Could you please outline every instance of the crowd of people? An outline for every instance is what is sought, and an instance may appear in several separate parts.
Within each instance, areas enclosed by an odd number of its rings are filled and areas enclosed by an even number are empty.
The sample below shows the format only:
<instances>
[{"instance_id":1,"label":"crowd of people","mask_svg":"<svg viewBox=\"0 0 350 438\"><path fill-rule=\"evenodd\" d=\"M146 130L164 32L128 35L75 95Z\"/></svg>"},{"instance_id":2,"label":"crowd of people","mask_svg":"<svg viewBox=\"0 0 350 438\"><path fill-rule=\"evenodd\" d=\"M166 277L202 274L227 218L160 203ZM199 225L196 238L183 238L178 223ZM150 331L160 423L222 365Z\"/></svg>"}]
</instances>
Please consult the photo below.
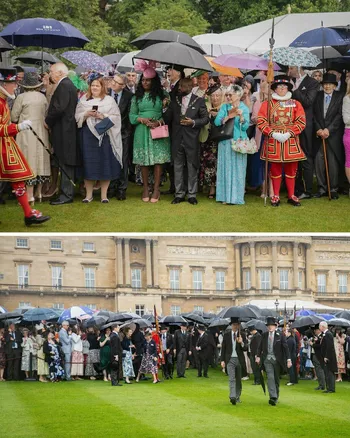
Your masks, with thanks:
<instances>
[{"instance_id":1,"label":"crowd of people","mask_svg":"<svg viewBox=\"0 0 350 438\"><path fill-rule=\"evenodd\" d=\"M263 369L266 373L270 405L276 405L279 395L280 376L287 373L288 379L287 386L296 385L300 379L311 379L319 381L316 389L328 393L335 393L335 383L350 379L350 331L337 327L328 328L327 322L323 321L318 325L307 327L299 331L285 322L281 327L275 317L266 317L267 331L250 324L244 329L238 318L231 318L231 326L207 329L206 325L182 322L180 326L156 325L152 328L140 329L139 324L111 323L101 328L94 326L87 328L83 324L64 321L60 324L42 322L31 327L17 327L11 322L7 329L0 329L0 381L10 380L35 379L44 383L88 379L93 380L102 379L114 386L121 386L124 379L125 384L137 383L141 380L148 380L147 374L151 374L154 384L173 378L175 372L177 378L185 378L187 368L196 368L198 377L209 378L209 366L214 368L220 365L229 378L230 402L234 405L241 402L242 380L249 380L251 375L253 385L264 385Z\"/></svg>"},{"instance_id":2,"label":"crowd of people","mask_svg":"<svg viewBox=\"0 0 350 438\"><path fill-rule=\"evenodd\" d=\"M197 192L206 191L209 198L225 204L244 204L247 190L269 197L273 207L279 206L281 184L285 184L290 205L299 206L302 199L327 196L336 199L342 194L349 194L350 168L350 76L335 67L324 73L318 70L309 74L302 68L290 66L286 75L277 74L271 86L272 97L268 106L268 86L266 72L261 71L246 75L243 79L197 71L186 77L182 66L173 65L162 71L151 62L137 60L134 73L107 75L91 72L78 76L61 63L53 64L48 72L40 76L35 72L18 72L4 68L0 72L0 98L4 115L0 129L3 148L8 148L7 136L12 139L11 148L16 148L16 175L8 175L13 162L5 163L0 179L12 182L12 189L24 209L28 225L50 219L34 209L28 210L26 198L32 209L35 202L50 197L52 206L74 202L76 192L72 182L78 182L84 203L92 202L97 190L101 191L101 203L107 203L114 195L118 200L125 201L129 180L143 186L141 197L142 202L158 203L161 195L161 188L166 180L170 181L169 190L162 193L173 195L172 205L187 201L193 205L198 203ZM267 155L269 182L264 188L264 161ZM37 137L53 152L58 160L51 158ZM317 180L317 191L314 193L314 175ZM6 189L6 185L2 183L0 197ZM247 144L256 148L247 153ZM5 109L10 102L11 114Z\"/></svg>"}]
</instances>

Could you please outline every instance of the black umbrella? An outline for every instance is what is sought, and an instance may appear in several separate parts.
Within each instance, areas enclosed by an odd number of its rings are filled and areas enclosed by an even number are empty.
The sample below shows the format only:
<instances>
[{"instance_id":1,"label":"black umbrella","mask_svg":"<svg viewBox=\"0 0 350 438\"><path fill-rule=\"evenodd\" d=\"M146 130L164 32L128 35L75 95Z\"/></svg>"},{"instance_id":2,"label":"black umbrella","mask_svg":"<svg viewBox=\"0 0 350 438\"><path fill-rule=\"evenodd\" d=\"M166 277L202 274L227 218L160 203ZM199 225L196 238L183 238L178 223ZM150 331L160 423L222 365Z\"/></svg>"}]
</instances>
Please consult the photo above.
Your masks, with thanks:
<instances>
[{"instance_id":1,"label":"black umbrella","mask_svg":"<svg viewBox=\"0 0 350 438\"><path fill-rule=\"evenodd\" d=\"M255 319L257 315L256 316L256 311L255 311L247 306L231 306L233 307L228 307L222 310L218 315L218 317L225 318L237 317L240 318L251 318Z\"/></svg>"},{"instance_id":2,"label":"black umbrella","mask_svg":"<svg viewBox=\"0 0 350 438\"><path fill-rule=\"evenodd\" d=\"M118 64L118 63L122 58L125 54L126 53L114 53L116 54L111 54L103 56L103 60L104 58L108 63L113 64Z\"/></svg>"},{"instance_id":3,"label":"black umbrella","mask_svg":"<svg viewBox=\"0 0 350 438\"><path fill-rule=\"evenodd\" d=\"M185 319L190 321L202 324L207 324L203 317L195 313L187 313L183 315L182 315Z\"/></svg>"},{"instance_id":4,"label":"black umbrella","mask_svg":"<svg viewBox=\"0 0 350 438\"><path fill-rule=\"evenodd\" d=\"M12 50L15 48L10 44L5 40L6 39L0 37L0 53L5 52L11 50Z\"/></svg>"},{"instance_id":5,"label":"black umbrella","mask_svg":"<svg viewBox=\"0 0 350 438\"><path fill-rule=\"evenodd\" d=\"M93 327L98 327L102 326L107 323L108 319L109 319L108 316L100 315L95 315L88 319L89 320L84 321L84 326L85 324L86 328Z\"/></svg>"},{"instance_id":6,"label":"black umbrella","mask_svg":"<svg viewBox=\"0 0 350 438\"><path fill-rule=\"evenodd\" d=\"M267 332L268 330L266 324L261 321L257 319L253 319L246 323L242 323L242 327L248 329L252 327L255 327L255 329L260 331L263 332Z\"/></svg>"},{"instance_id":7,"label":"black umbrella","mask_svg":"<svg viewBox=\"0 0 350 438\"><path fill-rule=\"evenodd\" d=\"M117 316L118 316L116 312L114 312L106 310L100 310L93 316L100 316L107 317L108 322L112 321L117 320Z\"/></svg>"},{"instance_id":8,"label":"black umbrella","mask_svg":"<svg viewBox=\"0 0 350 438\"><path fill-rule=\"evenodd\" d=\"M183 323L187 324L187 322L185 318L181 316L177 316L171 315L170 316L166 316L161 319L160 322L160 323L167 324L179 324Z\"/></svg>"},{"instance_id":9,"label":"black umbrella","mask_svg":"<svg viewBox=\"0 0 350 438\"><path fill-rule=\"evenodd\" d=\"M151 321L148 320L143 318L140 318L136 319L136 318L132 320L131 323L138 324L140 328L147 328L152 327L152 325Z\"/></svg>"},{"instance_id":10,"label":"black umbrella","mask_svg":"<svg viewBox=\"0 0 350 438\"><path fill-rule=\"evenodd\" d=\"M29 309L23 316L23 322L34 322L47 321L56 319L56 321L59 317L56 312L52 309L46 308L36 308L32 309Z\"/></svg>"},{"instance_id":11,"label":"black umbrella","mask_svg":"<svg viewBox=\"0 0 350 438\"><path fill-rule=\"evenodd\" d=\"M28 307L22 307L15 309L14 313L15 312L20 313L22 315L28 311L28 310L33 309L36 307L30 306Z\"/></svg>"},{"instance_id":12,"label":"black umbrella","mask_svg":"<svg viewBox=\"0 0 350 438\"><path fill-rule=\"evenodd\" d=\"M143 314L143 319L145 319L151 322L151 323L155 323L155 319L154 314L145 314L144 316Z\"/></svg>"},{"instance_id":13,"label":"black umbrella","mask_svg":"<svg viewBox=\"0 0 350 438\"><path fill-rule=\"evenodd\" d=\"M339 312L334 315L338 318L342 318L350 321L350 311L345 310L340 312Z\"/></svg>"},{"instance_id":14,"label":"black umbrella","mask_svg":"<svg viewBox=\"0 0 350 438\"><path fill-rule=\"evenodd\" d=\"M102 330L103 330L114 325L116 325L116 324L121 326L124 323L120 321L114 321L109 323L108 323L102 326L101 329Z\"/></svg>"},{"instance_id":15,"label":"black umbrella","mask_svg":"<svg viewBox=\"0 0 350 438\"><path fill-rule=\"evenodd\" d=\"M207 71L213 71L213 70L209 63L202 54L192 48L176 42L169 42L167 43L160 43L154 44L146 48L134 56L134 58L149 60L160 62L165 64L174 65L176 64L185 67Z\"/></svg>"},{"instance_id":16,"label":"black umbrella","mask_svg":"<svg viewBox=\"0 0 350 438\"><path fill-rule=\"evenodd\" d=\"M209 328L215 328L213 327L223 328L223 329L227 327L230 323L230 321L229 319L221 318L214 318L209 325Z\"/></svg>"},{"instance_id":17,"label":"black umbrella","mask_svg":"<svg viewBox=\"0 0 350 438\"><path fill-rule=\"evenodd\" d=\"M185 33L172 30L168 30L158 29L159 30L152 31L142 35L131 42L131 44L135 45L138 49L144 49L150 46L158 43L173 42L177 42L194 49L201 54L205 55L206 53L203 49L195 40Z\"/></svg>"},{"instance_id":18,"label":"black umbrella","mask_svg":"<svg viewBox=\"0 0 350 438\"><path fill-rule=\"evenodd\" d=\"M340 318L334 318L327 321L328 325L343 327L345 328L350 327L350 321L346 320L348 319Z\"/></svg>"},{"instance_id":19,"label":"black umbrella","mask_svg":"<svg viewBox=\"0 0 350 438\"><path fill-rule=\"evenodd\" d=\"M266 396L266 388L264 378L263 370L263 366L261 366L259 367L260 379L260 383L264 393Z\"/></svg>"},{"instance_id":20,"label":"black umbrella","mask_svg":"<svg viewBox=\"0 0 350 438\"><path fill-rule=\"evenodd\" d=\"M310 316L306 316L296 319L291 326L293 328L298 328L310 326L318 324L323 321L324 321L324 319L315 315L308 315Z\"/></svg>"},{"instance_id":21,"label":"black umbrella","mask_svg":"<svg viewBox=\"0 0 350 438\"><path fill-rule=\"evenodd\" d=\"M113 318L112 320L110 317L110 321L125 321L130 320L134 318L139 318L140 316L134 313L130 312L119 312L121 313L116 313Z\"/></svg>"},{"instance_id":22,"label":"black umbrella","mask_svg":"<svg viewBox=\"0 0 350 438\"><path fill-rule=\"evenodd\" d=\"M23 314L17 311L13 311L15 312L11 312L1 313L0 316L0 320L5 320L13 318L21 318Z\"/></svg>"},{"instance_id":23,"label":"black umbrella","mask_svg":"<svg viewBox=\"0 0 350 438\"><path fill-rule=\"evenodd\" d=\"M260 315L263 316L268 317L266 316L275 317L276 313L275 311L268 309L260 309Z\"/></svg>"},{"instance_id":24,"label":"black umbrella","mask_svg":"<svg viewBox=\"0 0 350 438\"><path fill-rule=\"evenodd\" d=\"M46 52L36 51L30 51L23 54L18 55L15 59L24 63L29 64L41 64L42 61L52 64L56 63L61 61L58 58L51 54ZM43 59L42 60L42 55L43 55Z\"/></svg>"}]
</instances>

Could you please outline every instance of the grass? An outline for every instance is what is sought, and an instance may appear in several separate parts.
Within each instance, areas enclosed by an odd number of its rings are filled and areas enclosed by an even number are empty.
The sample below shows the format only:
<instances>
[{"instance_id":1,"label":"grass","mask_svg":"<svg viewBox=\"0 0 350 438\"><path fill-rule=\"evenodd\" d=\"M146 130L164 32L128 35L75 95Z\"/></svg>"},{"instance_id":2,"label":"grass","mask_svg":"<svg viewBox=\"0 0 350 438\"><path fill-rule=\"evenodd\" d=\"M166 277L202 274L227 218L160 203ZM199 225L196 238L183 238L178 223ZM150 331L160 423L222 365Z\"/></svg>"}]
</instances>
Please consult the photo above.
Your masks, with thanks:
<instances>
[{"instance_id":1,"label":"grass","mask_svg":"<svg viewBox=\"0 0 350 438\"><path fill-rule=\"evenodd\" d=\"M317 382L309 381L301 381L297 386L285 387L286 379L281 381L280 403L275 407L268 406L268 397L263 394L261 387L252 386L252 381L243 381L242 404L232 406L228 399L228 379L221 371L209 369L209 379L197 379L195 370L186 371L187 379L175 379L154 386L150 381L119 387L113 387L102 381L63 382L58 384L41 384L37 382L11 382L1 383L0 411L1 415L1 437L6 438L45 438L50 436L65 437L153 437L165 438L176 437L209 437L218 436L260 438L282 438L295 436L299 438L328 437L344 437L350 426L350 418L348 414L348 403L350 395L350 382L337 383L336 394L324 394L314 391Z\"/></svg>"},{"instance_id":2,"label":"grass","mask_svg":"<svg viewBox=\"0 0 350 438\"><path fill-rule=\"evenodd\" d=\"M81 204L81 197L77 196L74 203L61 206L52 206L47 202L35 206L53 218L41 226L25 227L22 214L16 201L7 201L6 205L1 207L1 217L0 232L158 232L279 232L350 232L350 201L347 196L341 195L339 200L330 201L326 198L306 200L302 201L302 206L298 208L293 207L288 204L284 192L281 197L281 204L279 208L272 208L269 203L265 208L263 199L254 194L246 194L246 204L241 206L223 205L207 198L206 194L198 194L199 205L195 206L186 203L171 205L172 195L162 196L160 202L156 204L144 203L140 200L142 188L131 183L127 192L127 200L122 202L112 198L109 204L101 204L99 200L100 194L95 195L95 200L89 204Z\"/></svg>"}]
</instances>

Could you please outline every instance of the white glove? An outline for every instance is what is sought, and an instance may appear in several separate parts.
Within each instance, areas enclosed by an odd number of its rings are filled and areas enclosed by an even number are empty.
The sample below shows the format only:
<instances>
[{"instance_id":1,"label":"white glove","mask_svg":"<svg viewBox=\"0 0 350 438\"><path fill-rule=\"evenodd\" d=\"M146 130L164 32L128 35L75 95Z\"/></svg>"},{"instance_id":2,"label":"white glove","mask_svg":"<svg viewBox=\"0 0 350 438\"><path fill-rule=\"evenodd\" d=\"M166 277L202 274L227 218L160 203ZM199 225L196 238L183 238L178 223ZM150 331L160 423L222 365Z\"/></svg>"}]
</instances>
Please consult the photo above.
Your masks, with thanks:
<instances>
[{"instance_id":1,"label":"white glove","mask_svg":"<svg viewBox=\"0 0 350 438\"><path fill-rule=\"evenodd\" d=\"M292 135L288 132L285 133L281 135L284 137L284 141L287 141L291 136Z\"/></svg>"},{"instance_id":2,"label":"white glove","mask_svg":"<svg viewBox=\"0 0 350 438\"><path fill-rule=\"evenodd\" d=\"M276 140L281 143L284 143L285 139L284 141L284 135L282 133L278 132L273 132L272 137Z\"/></svg>"},{"instance_id":3,"label":"white glove","mask_svg":"<svg viewBox=\"0 0 350 438\"><path fill-rule=\"evenodd\" d=\"M32 121L30 120L24 120L23 122L19 123L19 125L18 126L20 131L27 130L31 128L32 126Z\"/></svg>"}]
</instances>

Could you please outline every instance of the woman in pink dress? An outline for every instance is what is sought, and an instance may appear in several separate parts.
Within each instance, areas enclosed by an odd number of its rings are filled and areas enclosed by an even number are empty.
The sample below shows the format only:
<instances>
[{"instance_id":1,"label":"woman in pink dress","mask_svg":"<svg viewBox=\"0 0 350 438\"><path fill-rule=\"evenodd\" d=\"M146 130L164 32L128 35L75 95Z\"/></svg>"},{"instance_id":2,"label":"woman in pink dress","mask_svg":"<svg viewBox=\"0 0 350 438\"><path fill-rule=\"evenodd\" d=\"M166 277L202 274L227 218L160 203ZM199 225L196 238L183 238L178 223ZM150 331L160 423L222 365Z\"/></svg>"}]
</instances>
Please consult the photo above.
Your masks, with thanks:
<instances>
[{"instance_id":1,"label":"woman in pink dress","mask_svg":"<svg viewBox=\"0 0 350 438\"><path fill-rule=\"evenodd\" d=\"M345 357L344 346L346 337L341 328L337 327L335 331L334 343L337 361L338 373L337 383L342 381L342 373L346 374Z\"/></svg>"}]
</instances>

